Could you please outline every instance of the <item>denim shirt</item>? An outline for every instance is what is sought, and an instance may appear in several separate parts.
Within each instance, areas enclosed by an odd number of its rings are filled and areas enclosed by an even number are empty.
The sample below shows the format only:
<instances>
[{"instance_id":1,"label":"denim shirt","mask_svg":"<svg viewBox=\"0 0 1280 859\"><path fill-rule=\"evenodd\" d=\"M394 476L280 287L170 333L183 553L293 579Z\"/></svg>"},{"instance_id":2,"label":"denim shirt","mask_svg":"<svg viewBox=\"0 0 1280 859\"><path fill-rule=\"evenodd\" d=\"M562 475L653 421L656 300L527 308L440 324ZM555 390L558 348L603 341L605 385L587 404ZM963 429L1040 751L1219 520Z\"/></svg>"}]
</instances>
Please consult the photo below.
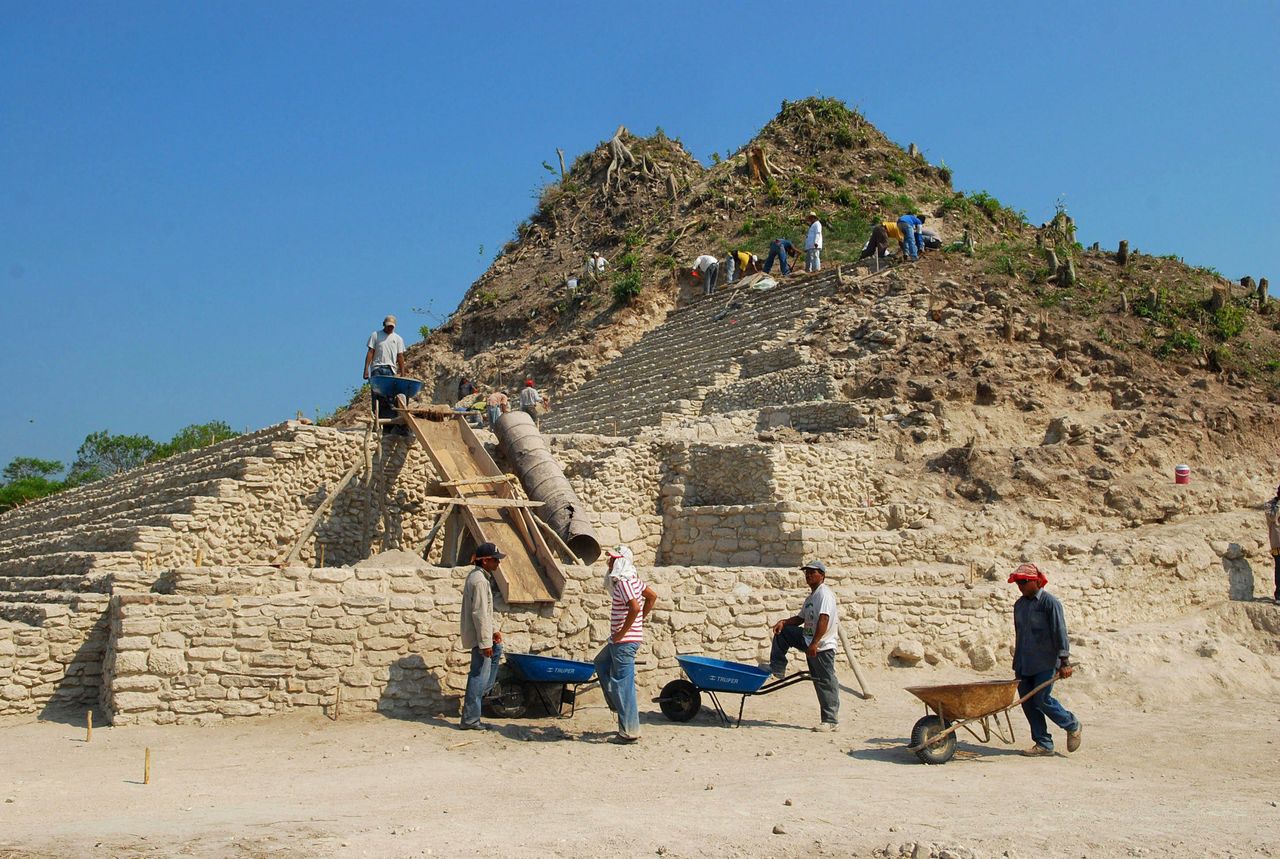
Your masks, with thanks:
<instances>
[{"instance_id":1,"label":"denim shirt","mask_svg":"<svg viewBox=\"0 0 1280 859\"><path fill-rule=\"evenodd\" d=\"M1069 645L1064 609L1060 601L1042 588L1034 598L1021 597L1016 601L1013 612L1016 638L1013 665L1015 675L1021 678L1055 670L1061 660L1068 659Z\"/></svg>"}]
</instances>

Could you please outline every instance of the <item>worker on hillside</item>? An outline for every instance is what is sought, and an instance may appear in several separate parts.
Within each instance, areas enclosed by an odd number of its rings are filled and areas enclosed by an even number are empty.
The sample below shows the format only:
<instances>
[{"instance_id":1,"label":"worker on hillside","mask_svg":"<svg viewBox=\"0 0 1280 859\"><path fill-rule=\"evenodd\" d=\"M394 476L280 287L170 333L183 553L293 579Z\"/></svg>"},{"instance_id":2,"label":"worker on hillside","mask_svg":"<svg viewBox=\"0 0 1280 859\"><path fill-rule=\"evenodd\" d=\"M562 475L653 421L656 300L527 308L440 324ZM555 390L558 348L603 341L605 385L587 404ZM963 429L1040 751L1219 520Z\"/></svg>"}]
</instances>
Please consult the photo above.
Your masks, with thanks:
<instances>
[{"instance_id":1,"label":"worker on hillside","mask_svg":"<svg viewBox=\"0 0 1280 859\"><path fill-rule=\"evenodd\" d=\"M745 250L739 249L729 251L726 257L726 269L727 275L726 284L731 284L735 282L739 273L745 276L761 271L761 267L758 257Z\"/></svg>"},{"instance_id":2,"label":"worker on hillside","mask_svg":"<svg viewBox=\"0 0 1280 859\"><path fill-rule=\"evenodd\" d=\"M611 594L610 631L609 639L594 660L597 673L608 707L617 714L618 730L614 742L628 744L640 740L640 728L635 677L636 654L643 641L644 626L657 598L656 592L640 580L630 548L621 545L607 551L607 566L604 578L605 589Z\"/></svg>"},{"instance_id":3,"label":"worker on hillside","mask_svg":"<svg viewBox=\"0 0 1280 859\"><path fill-rule=\"evenodd\" d=\"M509 399L506 393L500 390L496 389L486 397L486 411L488 419L488 424L491 429L495 426L499 417L507 412L509 408Z\"/></svg>"},{"instance_id":4,"label":"worker on hillside","mask_svg":"<svg viewBox=\"0 0 1280 859\"><path fill-rule=\"evenodd\" d=\"M715 290L718 274L718 261L714 255L702 254L695 259L690 273L695 279L703 281L703 295L711 295Z\"/></svg>"},{"instance_id":5,"label":"worker on hillside","mask_svg":"<svg viewBox=\"0 0 1280 859\"><path fill-rule=\"evenodd\" d=\"M917 260L922 247L922 242L920 236L920 229L926 221L925 216L914 214L907 214L900 217L896 222L902 238L903 251L912 262Z\"/></svg>"},{"instance_id":6,"label":"worker on hillside","mask_svg":"<svg viewBox=\"0 0 1280 859\"><path fill-rule=\"evenodd\" d=\"M819 703L821 723L813 731L834 731L838 727L839 689L834 666L838 636L838 609L833 591L826 584L826 566L821 560L814 560L804 564L801 568L810 591L798 615L779 621L772 626L773 637L769 670L778 678L785 676L788 650L793 648L805 652L809 671Z\"/></svg>"},{"instance_id":7,"label":"worker on hillside","mask_svg":"<svg viewBox=\"0 0 1280 859\"><path fill-rule=\"evenodd\" d=\"M799 256L799 251L788 238L774 238L770 244L770 249L764 267L764 272L771 272L774 260L780 260L781 266L781 273L784 277L790 273L789 260Z\"/></svg>"},{"instance_id":8,"label":"worker on hillside","mask_svg":"<svg viewBox=\"0 0 1280 859\"><path fill-rule=\"evenodd\" d=\"M406 346L401 336L395 333L396 318L393 314L384 317L382 330L371 333L367 346L367 352L364 364L363 379L368 380L373 376L403 376L405 372L405 356ZM372 405L376 417L389 418L394 415L394 404L391 399L372 392Z\"/></svg>"},{"instance_id":9,"label":"worker on hillside","mask_svg":"<svg viewBox=\"0 0 1280 859\"><path fill-rule=\"evenodd\" d=\"M461 609L461 645L471 651L471 661L465 690L460 728L464 730L481 729L482 700L495 684L502 653L502 633L496 629L493 614L493 587L492 576L505 556L491 541L479 544L473 555L474 566L464 584Z\"/></svg>"},{"instance_id":10,"label":"worker on hillside","mask_svg":"<svg viewBox=\"0 0 1280 859\"><path fill-rule=\"evenodd\" d=\"M605 273L607 266L607 259L598 251L593 251L584 266L584 278L593 281L598 281Z\"/></svg>"},{"instance_id":11,"label":"worker on hillside","mask_svg":"<svg viewBox=\"0 0 1280 859\"><path fill-rule=\"evenodd\" d=\"M527 378L519 394L519 400L522 410L531 416L536 427L539 423L539 404L545 403L550 405L550 400L539 393L535 387L533 379Z\"/></svg>"},{"instance_id":12,"label":"worker on hillside","mask_svg":"<svg viewBox=\"0 0 1280 859\"><path fill-rule=\"evenodd\" d=\"M823 242L822 225L816 212L809 211L807 218L809 226L805 241L806 261L806 272L815 272L820 270L820 255Z\"/></svg>"},{"instance_id":13,"label":"worker on hillside","mask_svg":"<svg viewBox=\"0 0 1280 859\"><path fill-rule=\"evenodd\" d=\"M888 250L890 238L888 227L893 226L895 232L900 236L902 234L898 230L896 224L889 225L882 223L874 226L869 239L862 251L859 260L872 257L878 261L884 257Z\"/></svg>"},{"instance_id":14,"label":"worker on hillside","mask_svg":"<svg viewBox=\"0 0 1280 859\"><path fill-rule=\"evenodd\" d=\"M1024 562L1010 575L1008 581L1017 585L1022 596L1014 603L1015 644L1013 670L1019 681L1018 692L1021 698L1043 684L1047 684L1021 705L1035 745L1021 753L1028 757L1053 755L1053 739L1047 728L1046 717L1067 732L1067 752L1075 752L1081 744L1082 726L1079 720L1051 696L1053 682L1057 677L1068 678L1073 672L1069 658L1069 641L1063 606L1059 600L1044 589L1048 577L1033 564Z\"/></svg>"},{"instance_id":15,"label":"worker on hillside","mask_svg":"<svg viewBox=\"0 0 1280 859\"><path fill-rule=\"evenodd\" d=\"M1275 497L1268 502L1265 508L1269 539L1274 568L1274 583L1273 600L1280 605L1280 487L1277 487Z\"/></svg>"},{"instance_id":16,"label":"worker on hillside","mask_svg":"<svg viewBox=\"0 0 1280 859\"><path fill-rule=\"evenodd\" d=\"M468 377L462 376L458 386L458 401L475 394L476 390L475 385L470 381Z\"/></svg>"}]
</instances>

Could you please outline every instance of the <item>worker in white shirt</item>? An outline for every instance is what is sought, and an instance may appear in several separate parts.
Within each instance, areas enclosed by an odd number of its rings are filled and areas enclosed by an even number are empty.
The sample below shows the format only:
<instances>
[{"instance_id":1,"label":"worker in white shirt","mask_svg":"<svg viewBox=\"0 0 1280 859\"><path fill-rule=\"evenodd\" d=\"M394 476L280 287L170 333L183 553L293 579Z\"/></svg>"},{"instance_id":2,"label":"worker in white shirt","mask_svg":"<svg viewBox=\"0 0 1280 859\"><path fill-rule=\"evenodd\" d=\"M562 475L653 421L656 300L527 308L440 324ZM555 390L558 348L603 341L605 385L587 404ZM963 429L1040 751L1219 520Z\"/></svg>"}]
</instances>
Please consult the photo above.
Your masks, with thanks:
<instances>
[{"instance_id":1,"label":"worker in white shirt","mask_svg":"<svg viewBox=\"0 0 1280 859\"><path fill-rule=\"evenodd\" d=\"M820 256L822 245L822 225L816 212L810 211L807 216L809 225L805 243L806 257L806 272L815 272L820 270Z\"/></svg>"},{"instance_id":2,"label":"worker in white shirt","mask_svg":"<svg viewBox=\"0 0 1280 859\"><path fill-rule=\"evenodd\" d=\"M714 255L702 254L695 259L691 272L693 278L702 280L704 295L710 295L715 291L718 273L718 260Z\"/></svg>"},{"instance_id":3,"label":"worker in white shirt","mask_svg":"<svg viewBox=\"0 0 1280 859\"><path fill-rule=\"evenodd\" d=\"M596 281L604 275L607 265L607 261L600 252L595 250L587 260L584 269L584 274L588 280Z\"/></svg>"}]
</instances>

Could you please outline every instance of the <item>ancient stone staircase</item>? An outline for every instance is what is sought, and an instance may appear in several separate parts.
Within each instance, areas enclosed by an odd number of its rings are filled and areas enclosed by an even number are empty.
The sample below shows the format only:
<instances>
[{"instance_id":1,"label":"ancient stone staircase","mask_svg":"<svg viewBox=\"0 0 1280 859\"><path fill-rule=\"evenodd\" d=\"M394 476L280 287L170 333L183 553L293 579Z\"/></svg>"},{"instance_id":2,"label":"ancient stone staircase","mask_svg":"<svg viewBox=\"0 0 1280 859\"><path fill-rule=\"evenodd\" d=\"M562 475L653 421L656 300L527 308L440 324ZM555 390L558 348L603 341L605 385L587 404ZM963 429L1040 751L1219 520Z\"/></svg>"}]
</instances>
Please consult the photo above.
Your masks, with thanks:
<instances>
[{"instance_id":1,"label":"ancient stone staircase","mask_svg":"<svg viewBox=\"0 0 1280 859\"><path fill-rule=\"evenodd\" d=\"M809 277L795 277L770 290L729 289L677 311L575 391L560 400L542 422L545 432L589 432L607 435L634 434L647 427L660 426L664 420L699 414L708 393L738 378L738 362L744 355L785 341L818 314L839 286L839 270L834 269Z\"/></svg>"},{"instance_id":2,"label":"ancient stone staircase","mask_svg":"<svg viewBox=\"0 0 1280 859\"><path fill-rule=\"evenodd\" d=\"M31 602L63 603L68 593L109 593L113 572L141 569L148 557L172 540L173 532L186 521L214 510L251 471L254 462L290 436L288 425L279 425L28 504L0 516L0 616L31 616Z\"/></svg>"}]
</instances>

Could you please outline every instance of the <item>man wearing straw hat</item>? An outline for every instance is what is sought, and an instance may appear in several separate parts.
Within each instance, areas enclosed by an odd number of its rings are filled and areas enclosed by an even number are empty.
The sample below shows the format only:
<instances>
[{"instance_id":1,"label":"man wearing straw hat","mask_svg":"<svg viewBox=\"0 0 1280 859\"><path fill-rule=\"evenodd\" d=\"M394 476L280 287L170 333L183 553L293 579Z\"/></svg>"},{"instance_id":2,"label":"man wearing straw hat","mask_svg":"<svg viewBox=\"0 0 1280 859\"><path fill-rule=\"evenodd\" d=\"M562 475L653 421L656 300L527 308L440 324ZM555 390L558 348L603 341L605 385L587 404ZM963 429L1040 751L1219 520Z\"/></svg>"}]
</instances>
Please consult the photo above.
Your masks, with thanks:
<instances>
[{"instance_id":1,"label":"man wearing straw hat","mask_svg":"<svg viewBox=\"0 0 1280 859\"><path fill-rule=\"evenodd\" d=\"M1052 681L1059 677L1068 679L1073 673L1069 657L1069 642L1063 606L1060 601L1046 590L1047 578L1033 563L1023 563L1010 575L1008 581L1017 585L1022 595L1014 605L1015 644L1013 669L1019 681L1018 692L1022 698L1043 684L1047 684L1022 704L1035 745L1021 753L1028 757L1054 755L1052 736L1047 728L1046 717L1067 732L1067 750L1072 753L1080 747L1082 732L1080 720L1052 697Z\"/></svg>"}]
</instances>

